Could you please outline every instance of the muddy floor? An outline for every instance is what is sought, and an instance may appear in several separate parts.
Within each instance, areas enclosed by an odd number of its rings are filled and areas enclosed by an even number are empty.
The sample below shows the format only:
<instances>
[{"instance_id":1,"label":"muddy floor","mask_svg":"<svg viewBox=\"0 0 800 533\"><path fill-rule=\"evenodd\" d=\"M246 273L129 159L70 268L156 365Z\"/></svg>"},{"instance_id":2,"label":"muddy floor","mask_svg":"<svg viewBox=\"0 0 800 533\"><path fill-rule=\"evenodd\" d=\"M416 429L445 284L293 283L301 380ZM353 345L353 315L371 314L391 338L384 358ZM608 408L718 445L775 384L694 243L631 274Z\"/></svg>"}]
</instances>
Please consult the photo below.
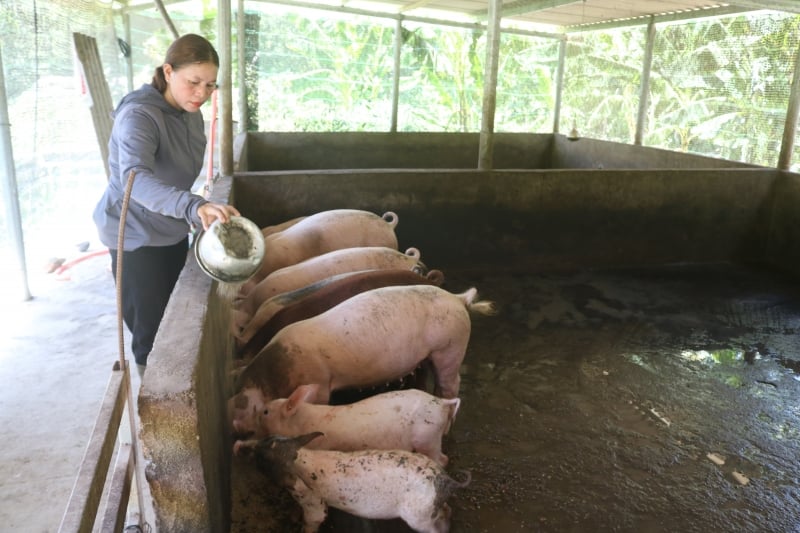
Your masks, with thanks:
<instances>
[{"instance_id":1,"label":"muddy floor","mask_svg":"<svg viewBox=\"0 0 800 533\"><path fill-rule=\"evenodd\" d=\"M800 288L795 282L741 266L720 265L551 275L513 276L447 272L446 288L457 293L474 284L483 298L496 301L501 311L496 317L475 317L469 348L462 368L461 407L456 421L443 446L450 459L448 471L470 470L473 482L450 498L453 532L718 532L800 532ZM300 531L300 510L287 494L271 485L249 462L234 459L232 532ZM410 532L401 521L363 521L332 510L322 532Z\"/></svg>"}]
</instances>

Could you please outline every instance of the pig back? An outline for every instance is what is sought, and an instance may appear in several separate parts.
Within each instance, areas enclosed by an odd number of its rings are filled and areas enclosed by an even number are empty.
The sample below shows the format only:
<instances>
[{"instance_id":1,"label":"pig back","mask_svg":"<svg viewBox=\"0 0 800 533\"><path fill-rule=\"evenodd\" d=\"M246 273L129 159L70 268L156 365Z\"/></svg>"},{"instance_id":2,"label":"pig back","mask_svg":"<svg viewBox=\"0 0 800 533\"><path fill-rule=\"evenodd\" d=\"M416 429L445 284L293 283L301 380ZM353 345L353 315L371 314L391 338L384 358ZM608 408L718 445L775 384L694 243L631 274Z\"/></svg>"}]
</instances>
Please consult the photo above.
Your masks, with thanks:
<instances>
[{"instance_id":1,"label":"pig back","mask_svg":"<svg viewBox=\"0 0 800 533\"><path fill-rule=\"evenodd\" d=\"M398 246L395 230L399 218L392 212L386 212L382 217L369 211L349 209L338 209L319 212L298 220L292 224L288 224L284 229L265 236L265 256L257 276L260 280L275 270L298 263L306 259L332 251L345 248L372 246L385 246L396 250Z\"/></svg>"},{"instance_id":2,"label":"pig back","mask_svg":"<svg viewBox=\"0 0 800 533\"><path fill-rule=\"evenodd\" d=\"M442 467L424 455L403 450L367 450L347 452L311 449L305 446L298 450L297 457L291 467L291 471L300 478L316 494L331 503L340 499L337 495L348 494L350 506L334 506L367 518L386 518L395 517L399 507L405 504L407 498L433 505L437 502L437 480L446 475ZM324 472L335 472L335 475L324 475Z\"/></svg>"},{"instance_id":3,"label":"pig back","mask_svg":"<svg viewBox=\"0 0 800 533\"><path fill-rule=\"evenodd\" d=\"M439 398L421 390L412 389L385 392L345 405L325 405L308 403L304 398L312 393L313 389L306 390L302 387L296 390L290 398L274 400L265 407L257 436L279 435L290 437L300 436L317 430L323 434L306 445L310 448L349 451L368 449L399 449L421 452L441 464L447 459L441 453L441 438L448 431L456 414L460 400Z\"/></svg>"},{"instance_id":4,"label":"pig back","mask_svg":"<svg viewBox=\"0 0 800 533\"><path fill-rule=\"evenodd\" d=\"M463 302L449 292L432 285L407 285L373 289L354 296L318 315L289 325L279 331L248 365L243 374L283 376L280 394L289 395L296 386L306 383L323 384L333 390L352 387L371 387L401 378L411 372L430 355L439 372L446 362L450 370L457 370L464 356L470 332L470 319Z\"/></svg>"},{"instance_id":5,"label":"pig back","mask_svg":"<svg viewBox=\"0 0 800 533\"><path fill-rule=\"evenodd\" d=\"M375 270L359 271L348 275L340 276L328 283L321 284L310 291L299 289L302 293L298 298L288 300L283 307L273 306L274 314L270 316L259 316L263 307L268 303L282 297L277 295L266 302L260 307L253 319L244 329L239 340L246 342L240 350L240 356L246 359L253 357L281 329L289 324L315 316L326 311L353 296L372 289L388 286L421 284L440 285L445 277L438 271L432 271L424 276L410 270L396 269L377 269Z\"/></svg>"},{"instance_id":6,"label":"pig back","mask_svg":"<svg viewBox=\"0 0 800 533\"><path fill-rule=\"evenodd\" d=\"M297 264L285 267L275 271L259 282L237 305L242 312L252 316L263 302L276 295L301 288L335 275L357 271L383 269L423 270L424 266L420 263L420 252L414 248L409 248L405 253L386 247L357 247L333 251L303 261Z\"/></svg>"}]
</instances>

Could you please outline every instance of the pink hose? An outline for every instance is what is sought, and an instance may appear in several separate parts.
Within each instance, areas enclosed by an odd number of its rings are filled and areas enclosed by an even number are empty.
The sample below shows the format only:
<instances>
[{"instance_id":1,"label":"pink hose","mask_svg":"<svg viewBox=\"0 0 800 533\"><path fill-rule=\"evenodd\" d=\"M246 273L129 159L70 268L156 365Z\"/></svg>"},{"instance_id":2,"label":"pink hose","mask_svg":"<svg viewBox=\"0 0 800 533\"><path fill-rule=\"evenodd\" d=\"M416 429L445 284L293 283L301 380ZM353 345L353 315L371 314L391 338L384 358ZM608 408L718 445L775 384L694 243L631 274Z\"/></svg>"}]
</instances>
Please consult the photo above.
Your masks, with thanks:
<instances>
[{"instance_id":1,"label":"pink hose","mask_svg":"<svg viewBox=\"0 0 800 533\"><path fill-rule=\"evenodd\" d=\"M72 260L64 263L55 270L55 274L59 275L76 264L91 258L107 254L109 253L108 249L105 249L85 254L85 255Z\"/></svg>"},{"instance_id":2,"label":"pink hose","mask_svg":"<svg viewBox=\"0 0 800 533\"><path fill-rule=\"evenodd\" d=\"M204 195L207 198L210 193L214 169L214 153L217 124L217 105L218 91L214 90L211 97L211 116L209 136L207 167L207 174Z\"/></svg>"}]
</instances>

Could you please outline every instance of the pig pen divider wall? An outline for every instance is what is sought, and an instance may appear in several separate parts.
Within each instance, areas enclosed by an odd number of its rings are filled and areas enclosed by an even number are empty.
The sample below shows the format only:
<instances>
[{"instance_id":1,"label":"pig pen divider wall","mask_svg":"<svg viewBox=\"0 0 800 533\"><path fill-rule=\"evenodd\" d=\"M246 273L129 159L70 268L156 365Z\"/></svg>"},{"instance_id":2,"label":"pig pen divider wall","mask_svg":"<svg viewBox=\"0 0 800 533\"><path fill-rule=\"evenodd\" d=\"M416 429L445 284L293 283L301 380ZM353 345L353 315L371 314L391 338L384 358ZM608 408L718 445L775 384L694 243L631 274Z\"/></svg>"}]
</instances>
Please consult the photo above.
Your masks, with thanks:
<instances>
[{"instance_id":1,"label":"pig pen divider wall","mask_svg":"<svg viewBox=\"0 0 800 533\"><path fill-rule=\"evenodd\" d=\"M245 216L262 226L333 208L365 209L380 214L391 209L400 216L397 231L400 248L418 247L427 266L443 270L524 272L691 263L741 262L798 275L800 226L795 207L800 199L800 177L766 168L740 166L691 169L566 169L481 171L460 169L246 171L246 162L234 176L219 179L210 198L234 203ZM230 305L217 294L215 285L190 258L179 280L158 335L139 399L142 440L158 531L229 531L231 520L231 439L227 432L226 403L231 391L230 373L232 352L229 330ZM254 147L243 143L240 164Z\"/></svg>"}]
</instances>

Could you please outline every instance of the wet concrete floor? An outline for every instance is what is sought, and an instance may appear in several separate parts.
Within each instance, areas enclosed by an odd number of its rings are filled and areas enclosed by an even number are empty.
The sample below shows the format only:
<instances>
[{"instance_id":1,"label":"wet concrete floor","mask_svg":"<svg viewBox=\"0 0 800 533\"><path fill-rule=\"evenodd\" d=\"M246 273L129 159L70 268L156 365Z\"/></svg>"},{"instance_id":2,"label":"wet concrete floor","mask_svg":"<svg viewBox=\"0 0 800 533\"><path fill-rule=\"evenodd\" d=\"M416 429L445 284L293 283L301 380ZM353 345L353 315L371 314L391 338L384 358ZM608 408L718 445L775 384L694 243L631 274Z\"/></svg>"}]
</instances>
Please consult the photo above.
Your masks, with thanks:
<instances>
[{"instance_id":1,"label":"wet concrete floor","mask_svg":"<svg viewBox=\"0 0 800 533\"><path fill-rule=\"evenodd\" d=\"M457 292L476 285L482 298L497 301L501 313L493 317L476 317L462 372L461 410L443 446L450 459L447 471L470 470L473 482L450 498L453 532L758 532L800 532L800 285L770 272L730 264L534 275L447 272L446 289ZM287 493L275 488L246 460L234 458L232 532L299 530L300 512ZM364 521L332 510L322 532L409 532L401 521Z\"/></svg>"}]
</instances>

